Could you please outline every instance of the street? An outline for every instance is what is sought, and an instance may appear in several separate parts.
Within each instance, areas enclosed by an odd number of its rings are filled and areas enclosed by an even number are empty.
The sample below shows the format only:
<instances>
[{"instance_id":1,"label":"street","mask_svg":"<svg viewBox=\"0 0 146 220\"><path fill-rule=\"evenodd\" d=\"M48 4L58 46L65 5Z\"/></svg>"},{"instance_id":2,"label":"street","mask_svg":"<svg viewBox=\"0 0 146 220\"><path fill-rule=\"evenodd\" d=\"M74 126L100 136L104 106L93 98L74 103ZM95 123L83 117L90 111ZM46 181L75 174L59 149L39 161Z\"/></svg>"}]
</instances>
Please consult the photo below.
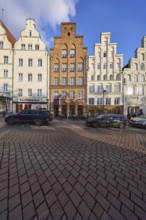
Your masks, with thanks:
<instances>
[{"instance_id":1,"label":"street","mask_svg":"<svg viewBox=\"0 0 146 220\"><path fill-rule=\"evenodd\" d=\"M85 126L85 121L57 120L52 121L49 126L17 125L8 126L4 121L3 117L0 118L0 220L45 220L105 220L109 220L113 219L118 220L146 220L146 130L133 128L128 127L124 129L114 128L89 128Z\"/></svg>"}]
</instances>

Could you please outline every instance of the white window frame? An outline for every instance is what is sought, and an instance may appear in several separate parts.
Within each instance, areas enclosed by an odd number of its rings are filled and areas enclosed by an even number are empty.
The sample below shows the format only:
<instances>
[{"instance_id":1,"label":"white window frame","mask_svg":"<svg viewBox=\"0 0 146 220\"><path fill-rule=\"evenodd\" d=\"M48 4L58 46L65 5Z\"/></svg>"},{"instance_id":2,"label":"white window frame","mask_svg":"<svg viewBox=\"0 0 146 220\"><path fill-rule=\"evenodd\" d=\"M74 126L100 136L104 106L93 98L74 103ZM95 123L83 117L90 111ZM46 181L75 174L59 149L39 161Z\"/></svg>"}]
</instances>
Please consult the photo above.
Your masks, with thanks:
<instances>
[{"instance_id":1,"label":"white window frame","mask_svg":"<svg viewBox=\"0 0 146 220\"><path fill-rule=\"evenodd\" d=\"M19 73L18 75L18 79L19 81L23 81L23 73Z\"/></svg>"},{"instance_id":2,"label":"white window frame","mask_svg":"<svg viewBox=\"0 0 146 220\"><path fill-rule=\"evenodd\" d=\"M28 89L28 96L32 96L32 89Z\"/></svg>"},{"instance_id":3,"label":"white window frame","mask_svg":"<svg viewBox=\"0 0 146 220\"><path fill-rule=\"evenodd\" d=\"M78 99L83 99L83 91L78 91Z\"/></svg>"},{"instance_id":4,"label":"white window frame","mask_svg":"<svg viewBox=\"0 0 146 220\"><path fill-rule=\"evenodd\" d=\"M38 73L38 82L42 82L42 73Z\"/></svg>"},{"instance_id":5,"label":"white window frame","mask_svg":"<svg viewBox=\"0 0 146 220\"><path fill-rule=\"evenodd\" d=\"M8 70L5 69L3 72L3 76L4 78L8 78Z\"/></svg>"},{"instance_id":6,"label":"white window frame","mask_svg":"<svg viewBox=\"0 0 146 220\"><path fill-rule=\"evenodd\" d=\"M71 77L70 80L70 85L75 85L75 77Z\"/></svg>"},{"instance_id":7,"label":"white window frame","mask_svg":"<svg viewBox=\"0 0 146 220\"><path fill-rule=\"evenodd\" d=\"M78 77L78 85L83 85L83 77Z\"/></svg>"},{"instance_id":8,"label":"white window frame","mask_svg":"<svg viewBox=\"0 0 146 220\"><path fill-rule=\"evenodd\" d=\"M38 89L37 92L37 96L41 97L42 95L42 89Z\"/></svg>"},{"instance_id":9,"label":"white window frame","mask_svg":"<svg viewBox=\"0 0 146 220\"><path fill-rule=\"evenodd\" d=\"M32 73L28 73L28 80L29 82L32 81Z\"/></svg>"}]
</instances>

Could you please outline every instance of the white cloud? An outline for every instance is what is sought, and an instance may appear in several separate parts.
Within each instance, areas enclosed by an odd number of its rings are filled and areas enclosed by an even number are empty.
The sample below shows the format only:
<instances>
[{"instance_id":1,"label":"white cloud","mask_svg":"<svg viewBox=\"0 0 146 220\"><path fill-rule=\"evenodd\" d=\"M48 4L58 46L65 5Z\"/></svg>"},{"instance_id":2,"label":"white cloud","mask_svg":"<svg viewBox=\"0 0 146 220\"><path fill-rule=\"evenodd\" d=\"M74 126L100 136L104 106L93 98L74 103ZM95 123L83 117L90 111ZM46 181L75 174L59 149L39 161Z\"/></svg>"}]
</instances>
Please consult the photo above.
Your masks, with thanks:
<instances>
[{"instance_id":1,"label":"white cloud","mask_svg":"<svg viewBox=\"0 0 146 220\"><path fill-rule=\"evenodd\" d=\"M20 33L25 27L25 20L28 18L34 18L36 21L36 25L45 42L49 40L44 38L50 33L48 32L49 28L55 30L58 24L59 26L61 22L70 20L70 17L74 17L76 14L76 5L79 0L0 0L0 12L2 18L2 9L4 9L3 14L3 20L6 25L14 35L17 39L19 37ZM45 32L46 29L46 34Z\"/></svg>"}]
</instances>

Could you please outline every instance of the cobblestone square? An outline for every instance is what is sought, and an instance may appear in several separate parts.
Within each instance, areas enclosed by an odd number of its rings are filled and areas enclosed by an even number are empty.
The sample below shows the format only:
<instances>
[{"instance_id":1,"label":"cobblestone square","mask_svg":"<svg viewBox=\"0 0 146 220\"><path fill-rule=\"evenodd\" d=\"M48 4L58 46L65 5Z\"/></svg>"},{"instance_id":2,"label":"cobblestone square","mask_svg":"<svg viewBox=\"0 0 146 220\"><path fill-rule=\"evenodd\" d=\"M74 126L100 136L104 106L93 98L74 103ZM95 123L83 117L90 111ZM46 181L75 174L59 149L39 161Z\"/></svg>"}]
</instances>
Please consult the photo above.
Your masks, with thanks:
<instances>
[{"instance_id":1,"label":"cobblestone square","mask_svg":"<svg viewBox=\"0 0 146 220\"><path fill-rule=\"evenodd\" d=\"M142 129L128 128L124 129L112 128L87 128L84 121L57 120L53 120L49 126L18 125L8 126L2 117L0 119L0 220L77 220L108 220L112 219L117 220L146 220L146 130Z\"/></svg>"}]
</instances>

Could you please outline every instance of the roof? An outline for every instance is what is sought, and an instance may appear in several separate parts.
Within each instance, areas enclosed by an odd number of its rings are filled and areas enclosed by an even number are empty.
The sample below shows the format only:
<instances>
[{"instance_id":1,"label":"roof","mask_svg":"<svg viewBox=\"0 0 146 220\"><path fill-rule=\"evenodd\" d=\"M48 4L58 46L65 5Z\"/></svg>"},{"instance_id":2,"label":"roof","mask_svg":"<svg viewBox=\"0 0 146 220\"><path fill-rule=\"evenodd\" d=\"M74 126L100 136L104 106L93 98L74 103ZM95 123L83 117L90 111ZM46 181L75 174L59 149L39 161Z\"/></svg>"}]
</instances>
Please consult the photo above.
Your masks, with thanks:
<instances>
[{"instance_id":1,"label":"roof","mask_svg":"<svg viewBox=\"0 0 146 220\"><path fill-rule=\"evenodd\" d=\"M1 19L0 22L1 23L3 28L5 29L8 39L11 43L13 45L13 47L16 41L16 39L15 38L6 26Z\"/></svg>"}]
</instances>

